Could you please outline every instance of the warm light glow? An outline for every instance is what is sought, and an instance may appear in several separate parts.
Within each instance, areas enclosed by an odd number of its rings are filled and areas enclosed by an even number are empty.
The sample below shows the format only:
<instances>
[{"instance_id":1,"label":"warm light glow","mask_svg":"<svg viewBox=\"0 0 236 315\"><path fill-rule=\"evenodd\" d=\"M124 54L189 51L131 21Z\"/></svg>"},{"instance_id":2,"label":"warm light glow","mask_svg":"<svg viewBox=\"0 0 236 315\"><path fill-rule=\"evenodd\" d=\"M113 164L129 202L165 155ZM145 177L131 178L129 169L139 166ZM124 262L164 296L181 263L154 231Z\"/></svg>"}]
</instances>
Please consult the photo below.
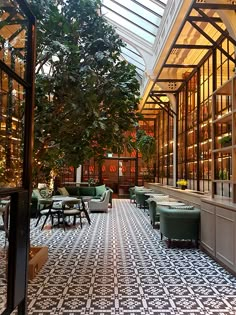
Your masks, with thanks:
<instances>
[{"instance_id":1,"label":"warm light glow","mask_svg":"<svg viewBox=\"0 0 236 315\"><path fill-rule=\"evenodd\" d=\"M166 96L161 96L160 99L162 102L169 102L169 98Z\"/></svg>"}]
</instances>

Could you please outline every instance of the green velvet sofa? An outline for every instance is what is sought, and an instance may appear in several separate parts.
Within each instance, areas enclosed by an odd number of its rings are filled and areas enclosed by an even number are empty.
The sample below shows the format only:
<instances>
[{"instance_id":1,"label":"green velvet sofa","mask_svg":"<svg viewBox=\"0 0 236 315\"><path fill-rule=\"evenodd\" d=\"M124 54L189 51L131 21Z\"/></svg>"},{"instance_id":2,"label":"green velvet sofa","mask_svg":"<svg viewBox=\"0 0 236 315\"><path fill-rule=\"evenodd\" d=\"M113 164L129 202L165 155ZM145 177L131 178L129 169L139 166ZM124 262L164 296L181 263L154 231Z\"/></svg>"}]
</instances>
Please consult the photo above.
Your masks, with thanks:
<instances>
[{"instance_id":1,"label":"green velvet sofa","mask_svg":"<svg viewBox=\"0 0 236 315\"><path fill-rule=\"evenodd\" d=\"M181 209L180 207L175 209L171 208L163 207L158 207L158 211L160 214L160 228L161 240L164 236L168 238L168 247L170 246L173 239L184 240L194 240L197 247L198 245L199 234L200 218L200 209L194 207L193 209Z\"/></svg>"},{"instance_id":2,"label":"green velvet sofa","mask_svg":"<svg viewBox=\"0 0 236 315\"><path fill-rule=\"evenodd\" d=\"M100 199L102 196L105 190L109 190L110 191L110 195L109 202L112 206L112 193L113 193L112 189L104 185L99 185L101 186L91 186L85 187L69 186L65 186L65 187L68 192L70 196L78 196L76 197L90 196L94 198L92 199ZM57 194L61 194L59 193L57 192Z\"/></svg>"}]
</instances>

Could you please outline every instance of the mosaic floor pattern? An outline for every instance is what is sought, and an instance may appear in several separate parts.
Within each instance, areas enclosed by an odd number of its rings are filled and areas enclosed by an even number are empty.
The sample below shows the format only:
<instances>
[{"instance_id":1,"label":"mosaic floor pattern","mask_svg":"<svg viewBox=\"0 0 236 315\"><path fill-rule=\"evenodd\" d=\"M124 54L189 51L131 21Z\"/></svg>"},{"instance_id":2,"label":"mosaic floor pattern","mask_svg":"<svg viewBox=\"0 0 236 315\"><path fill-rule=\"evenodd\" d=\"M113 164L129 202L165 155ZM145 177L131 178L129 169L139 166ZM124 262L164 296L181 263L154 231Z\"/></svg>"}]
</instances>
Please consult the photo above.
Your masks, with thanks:
<instances>
[{"instance_id":1,"label":"mosaic floor pattern","mask_svg":"<svg viewBox=\"0 0 236 315\"><path fill-rule=\"evenodd\" d=\"M167 248L165 241L161 241L158 230L152 228L149 222L148 217L142 210L137 208L127 200L115 199L113 203L113 208L107 213L91 213L92 222L90 226L84 221L82 231L79 227L67 229L64 233L63 229L46 229L41 232L39 227L31 229L31 244L36 245L47 245L49 249L49 259L47 263L35 278L30 282L28 302L29 308L29 315L55 314L60 315L149 315L236 315L236 278L226 271L204 253L195 248Z\"/></svg>"}]
</instances>

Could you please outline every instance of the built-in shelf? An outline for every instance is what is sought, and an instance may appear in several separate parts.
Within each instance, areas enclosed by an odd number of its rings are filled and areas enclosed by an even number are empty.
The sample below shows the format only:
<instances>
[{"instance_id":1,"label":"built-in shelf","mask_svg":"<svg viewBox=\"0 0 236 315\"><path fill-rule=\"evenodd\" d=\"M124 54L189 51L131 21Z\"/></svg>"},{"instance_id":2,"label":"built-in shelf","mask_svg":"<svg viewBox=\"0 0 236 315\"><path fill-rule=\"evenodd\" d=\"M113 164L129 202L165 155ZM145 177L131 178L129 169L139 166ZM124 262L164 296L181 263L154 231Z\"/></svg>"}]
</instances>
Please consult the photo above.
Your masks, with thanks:
<instances>
[{"instance_id":1,"label":"built-in shelf","mask_svg":"<svg viewBox=\"0 0 236 315\"><path fill-rule=\"evenodd\" d=\"M228 113L223 115L220 117L219 117L212 122L215 123L232 123L232 112L228 112Z\"/></svg>"},{"instance_id":2,"label":"built-in shelf","mask_svg":"<svg viewBox=\"0 0 236 315\"><path fill-rule=\"evenodd\" d=\"M232 146L228 146L226 147L219 148L217 149L213 149L212 152L215 153L231 153L232 151ZM236 149L236 146L234 146L235 147Z\"/></svg>"},{"instance_id":3,"label":"built-in shelf","mask_svg":"<svg viewBox=\"0 0 236 315\"><path fill-rule=\"evenodd\" d=\"M231 96L232 94L232 79L231 79L226 82L214 92L215 94L220 95L226 95Z\"/></svg>"},{"instance_id":4,"label":"built-in shelf","mask_svg":"<svg viewBox=\"0 0 236 315\"><path fill-rule=\"evenodd\" d=\"M219 180L213 180L213 182L218 183L230 183L230 184L234 182L231 180L223 180L217 179Z\"/></svg>"},{"instance_id":5,"label":"built-in shelf","mask_svg":"<svg viewBox=\"0 0 236 315\"><path fill-rule=\"evenodd\" d=\"M227 193L227 187L217 185L220 183L225 184L229 184L228 193L233 203L236 203L236 172L235 168L236 164L236 134L235 130L236 120L236 93L236 77L233 77L213 93L212 100L212 117L218 117L212 121L212 191L212 198L214 198L219 192L216 190L221 188L221 194L223 195ZM232 137L232 144L228 146L224 147L218 148L218 140L220 130L222 133L222 135L228 134L230 131ZM225 172L230 175L230 180L223 179L219 179L219 172ZM224 130L226 129L223 124L227 124L231 126L229 131ZM228 112L220 116L223 111L226 112L228 109ZM229 96L229 98L221 97L223 96Z\"/></svg>"}]
</instances>

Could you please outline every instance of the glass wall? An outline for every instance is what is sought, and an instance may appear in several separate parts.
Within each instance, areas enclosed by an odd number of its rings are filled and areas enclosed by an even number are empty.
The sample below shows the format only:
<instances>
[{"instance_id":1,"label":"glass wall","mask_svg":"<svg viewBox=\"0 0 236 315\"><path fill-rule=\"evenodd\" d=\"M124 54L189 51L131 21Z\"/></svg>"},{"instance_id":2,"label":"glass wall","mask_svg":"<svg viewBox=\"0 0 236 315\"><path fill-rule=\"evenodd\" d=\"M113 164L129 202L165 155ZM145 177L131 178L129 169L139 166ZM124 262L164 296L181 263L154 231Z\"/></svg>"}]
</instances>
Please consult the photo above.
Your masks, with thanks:
<instances>
[{"instance_id":1,"label":"glass wall","mask_svg":"<svg viewBox=\"0 0 236 315\"><path fill-rule=\"evenodd\" d=\"M173 185L173 127L174 121L173 117L169 115L169 113L163 110L158 114L157 119L156 128L157 150L157 161L156 165L157 169L157 181L163 184L168 185Z\"/></svg>"},{"instance_id":2,"label":"glass wall","mask_svg":"<svg viewBox=\"0 0 236 315\"><path fill-rule=\"evenodd\" d=\"M0 187L21 187L22 183L23 163L22 165L23 158L24 120L25 96L25 88L9 76L2 70L0 70L0 142Z\"/></svg>"},{"instance_id":3,"label":"glass wall","mask_svg":"<svg viewBox=\"0 0 236 315\"><path fill-rule=\"evenodd\" d=\"M225 82L234 75L234 63L221 50L216 49L214 53L208 56L191 78L182 88L178 95L178 134L177 157L177 179L188 179L188 188L194 190L207 191L211 190L211 176L212 172L211 168L212 124L212 96L213 90L217 89ZM218 114L221 115L230 110L230 101L229 97L222 96L222 101L219 103ZM234 56L234 46L226 38L220 44L229 55ZM217 131L217 136L219 137L230 131L221 129ZM223 163L222 157L219 157L219 163ZM217 65L215 70L213 64Z\"/></svg>"},{"instance_id":4,"label":"glass wall","mask_svg":"<svg viewBox=\"0 0 236 315\"><path fill-rule=\"evenodd\" d=\"M35 20L24 0L0 0L0 7L0 314L10 314L19 305L18 314L26 314L24 302L26 298L29 233L29 196L31 192L31 166L33 117L34 75L34 41Z\"/></svg>"},{"instance_id":5,"label":"glass wall","mask_svg":"<svg viewBox=\"0 0 236 315\"><path fill-rule=\"evenodd\" d=\"M29 24L28 19L22 11L17 3L5 0L0 5L0 60L3 62L0 68L0 187L22 187L23 159L23 146L24 132L25 106L25 92L24 81L26 77L27 41ZM15 79L4 71L3 65L5 65L14 72Z\"/></svg>"}]
</instances>

